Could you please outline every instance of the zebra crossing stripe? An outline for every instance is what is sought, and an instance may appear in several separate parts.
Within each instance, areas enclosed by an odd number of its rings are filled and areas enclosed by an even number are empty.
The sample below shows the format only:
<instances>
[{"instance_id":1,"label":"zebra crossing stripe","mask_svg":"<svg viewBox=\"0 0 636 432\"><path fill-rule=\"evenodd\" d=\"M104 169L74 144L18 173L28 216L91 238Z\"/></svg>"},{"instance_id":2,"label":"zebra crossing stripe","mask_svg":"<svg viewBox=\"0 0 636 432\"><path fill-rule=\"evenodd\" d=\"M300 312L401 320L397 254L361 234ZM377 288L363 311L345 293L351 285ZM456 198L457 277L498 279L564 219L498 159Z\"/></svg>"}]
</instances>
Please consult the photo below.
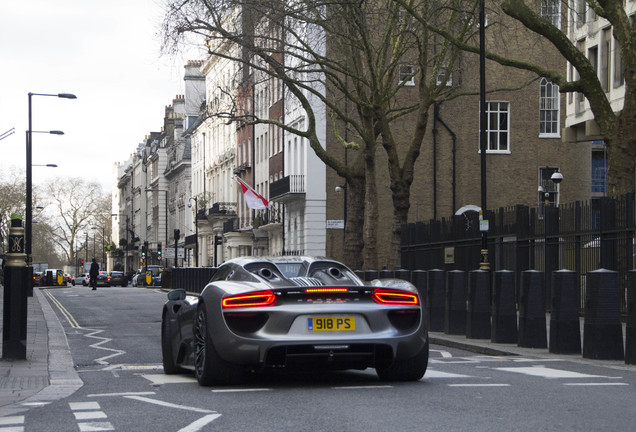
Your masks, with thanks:
<instances>
[{"instance_id":1,"label":"zebra crossing stripe","mask_svg":"<svg viewBox=\"0 0 636 432\"><path fill-rule=\"evenodd\" d=\"M82 422L86 420L92 420L107 419L107 415L102 411L98 402L70 402L69 405L75 417L75 421L83 421L78 424L80 432L90 432L113 431L115 430L113 426L110 422Z\"/></svg>"}]
</instances>

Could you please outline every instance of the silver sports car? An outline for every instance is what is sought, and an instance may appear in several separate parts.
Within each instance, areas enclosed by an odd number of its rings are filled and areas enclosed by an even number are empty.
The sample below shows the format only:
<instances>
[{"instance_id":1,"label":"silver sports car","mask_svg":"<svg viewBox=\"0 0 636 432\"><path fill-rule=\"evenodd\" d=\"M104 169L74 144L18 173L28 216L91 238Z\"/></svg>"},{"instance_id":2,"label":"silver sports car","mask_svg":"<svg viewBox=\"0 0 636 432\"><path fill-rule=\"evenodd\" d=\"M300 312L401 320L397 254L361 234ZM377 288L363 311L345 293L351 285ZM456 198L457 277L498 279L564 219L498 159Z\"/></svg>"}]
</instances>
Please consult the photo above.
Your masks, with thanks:
<instances>
[{"instance_id":1,"label":"silver sports car","mask_svg":"<svg viewBox=\"0 0 636 432\"><path fill-rule=\"evenodd\" d=\"M199 384L208 386L239 383L249 374L267 368L356 369L375 368L380 380L419 380L427 369L429 350L428 333L421 299L415 287L407 281L392 279L375 280L367 285L344 265L332 260L307 257L284 257L249 257L233 259L221 265L200 294L187 293L182 288L170 291L162 314L162 350L164 371L168 374L180 373L187 369L193 369Z\"/></svg>"}]
</instances>

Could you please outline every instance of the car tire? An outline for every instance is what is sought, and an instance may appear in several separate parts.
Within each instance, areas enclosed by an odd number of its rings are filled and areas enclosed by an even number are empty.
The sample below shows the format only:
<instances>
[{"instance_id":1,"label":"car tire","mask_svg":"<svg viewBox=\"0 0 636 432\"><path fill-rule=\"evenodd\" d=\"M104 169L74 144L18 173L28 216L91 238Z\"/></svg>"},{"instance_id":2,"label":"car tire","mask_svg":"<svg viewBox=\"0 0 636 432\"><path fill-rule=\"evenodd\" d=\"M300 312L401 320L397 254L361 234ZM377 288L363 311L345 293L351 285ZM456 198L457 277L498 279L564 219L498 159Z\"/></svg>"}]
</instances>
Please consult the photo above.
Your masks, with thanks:
<instances>
[{"instance_id":1,"label":"car tire","mask_svg":"<svg viewBox=\"0 0 636 432\"><path fill-rule=\"evenodd\" d=\"M164 312L162 319L161 345L162 347L162 356L164 373L168 375L183 373L185 371L181 367L177 366L174 360L175 358L172 343L172 336L171 338L172 330L171 325L166 312Z\"/></svg>"},{"instance_id":2,"label":"car tire","mask_svg":"<svg viewBox=\"0 0 636 432\"><path fill-rule=\"evenodd\" d=\"M74 280L71 282L72 286L75 286L76 284Z\"/></svg>"},{"instance_id":3,"label":"car tire","mask_svg":"<svg viewBox=\"0 0 636 432\"><path fill-rule=\"evenodd\" d=\"M243 367L229 363L221 358L218 354L214 346L208 326L208 319L204 304L200 304L197 311L194 325L195 375L199 384L203 386L222 385L239 384L245 380L245 371Z\"/></svg>"},{"instance_id":4,"label":"car tire","mask_svg":"<svg viewBox=\"0 0 636 432\"><path fill-rule=\"evenodd\" d=\"M394 360L391 365L385 368L376 368L376 372L381 381L415 381L421 379L424 375L427 369L429 354L429 343L427 341L424 347L414 356L410 358Z\"/></svg>"}]
</instances>

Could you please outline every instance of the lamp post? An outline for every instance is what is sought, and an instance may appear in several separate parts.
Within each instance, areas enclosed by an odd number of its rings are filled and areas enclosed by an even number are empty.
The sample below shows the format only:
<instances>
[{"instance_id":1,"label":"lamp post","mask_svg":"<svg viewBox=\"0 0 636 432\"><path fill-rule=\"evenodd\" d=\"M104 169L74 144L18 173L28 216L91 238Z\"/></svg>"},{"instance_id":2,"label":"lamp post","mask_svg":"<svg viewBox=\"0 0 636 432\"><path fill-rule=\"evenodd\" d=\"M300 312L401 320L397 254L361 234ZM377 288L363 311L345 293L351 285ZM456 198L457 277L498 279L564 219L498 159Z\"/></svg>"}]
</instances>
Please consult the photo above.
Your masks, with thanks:
<instances>
[{"instance_id":1,"label":"lamp post","mask_svg":"<svg viewBox=\"0 0 636 432\"><path fill-rule=\"evenodd\" d=\"M107 269L105 254L104 240L105 238L105 226L101 226L102 234L102 239L101 237L102 243L102 262L104 266L103 271L106 271ZM100 227L94 226L90 228L93 230L97 230L101 228ZM94 234L94 256L95 254L95 236Z\"/></svg>"},{"instance_id":2,"label":"lamp post","mask_svg":"<svg viewBox=\"0 0 636 432\"><path fill-rule=\"evenodd\" d=\"M124 258L124 274L126 278L127 276L127 268L128 248L128 240L129 220L129 216L126 214L111 214L111 216L125 216L126 218L126 225L125 229L126 235L126 242Z\"/></svg>"},{"instance_id":3,"label":"lamp post","mask_svg":"<svg viewBox=\"0 0 636 432\"><path fill-rule=\"evenodd\" d=\"M198 243L198 198L196 197L190 197L188 205L191 209L191 201L194 200L195 202L195 267L198 267L199 258Z\"/></svg>"},{"instance_id":4,"label":"lamp post","mask_svg":"<svg viewBox=\"0 0 636 432\"><path fill-rule=\"evenodd\" d=\"M480 0L479 5L479 44L480 48L479 59L479 63L480 111L480 116L479 120L480 128L479 134L480 150L481 191L481 205L480 220L481 242L481 254L480 269L486 270L490 270L490 265L488 259L488 222L486 219L482 227L482 222L483 215L487 210L487 182L486 178L487 174L486 170L487 130L488 120L486 110L485 53L485 0Z\"/></svg>"},{"instance_id":5,"label":"lamp post","mask_svg":"<svg viewBox=\"0 0 636 432\"><path fill-rule=\"evenodd\" d=\"M165 239L164 244L166 245L170 244L168 242L169 237L168 236L168 195L169 191L168 190L160 189L146 188L145 191L148 192L163 192L166 194L165 199ZM175 263L177 262L176 251L175 249ZM158 244L158 234L157 237L156 241ZM159 228L158 225L157 228Z\"/></svg>"},{"instance_id":6,"label":"lamp post","mask_svg":"<svg viewBox=\"0 0 636 432\"><path fill-rule=\"evenodd\" d=\"M66 93L50 94L36 93L28 92L28 127L26 139L26 194L25 217L25 243L26 263L30 268L32 265L32 137L33 133L32 122L32 100L33 96L46 96L70 99L76 99L75 94ZM51 134L61 135L62 131L50 131ZM29 282L32 286L32 277Z\"/></svg>"}]
</instances>

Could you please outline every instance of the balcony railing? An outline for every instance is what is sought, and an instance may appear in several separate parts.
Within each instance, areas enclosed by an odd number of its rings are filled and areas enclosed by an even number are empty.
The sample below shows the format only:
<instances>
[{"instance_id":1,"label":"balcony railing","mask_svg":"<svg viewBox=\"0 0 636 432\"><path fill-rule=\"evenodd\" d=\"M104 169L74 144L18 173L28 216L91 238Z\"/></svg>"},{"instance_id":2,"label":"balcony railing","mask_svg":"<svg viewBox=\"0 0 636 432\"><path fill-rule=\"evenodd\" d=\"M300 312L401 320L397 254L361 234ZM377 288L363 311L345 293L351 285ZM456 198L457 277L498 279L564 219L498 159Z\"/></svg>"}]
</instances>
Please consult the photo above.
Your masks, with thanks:
<instances>
[{"instance_id":1,"label":"balcony railing","mask_svg":"<svg viewBox=\"0 0 636 432\"><path fill-rule=\"evenodd\" d=\"M215 202L209 210L209 216L222 215L236 215L237 204L234 202Z\"/></svg>"},{"instance_id":2,"label":"balcony railing","mask_svg":"<svg viewBox=\"0 0 636 432\"><path fill-rule=\"evenodd\" d=\"M289 201L295 199L300 199L304 198L305 190L305 175L291 175L283 178L270 184L270 199L276 201Z\"/></svg>"}]
</instances>

